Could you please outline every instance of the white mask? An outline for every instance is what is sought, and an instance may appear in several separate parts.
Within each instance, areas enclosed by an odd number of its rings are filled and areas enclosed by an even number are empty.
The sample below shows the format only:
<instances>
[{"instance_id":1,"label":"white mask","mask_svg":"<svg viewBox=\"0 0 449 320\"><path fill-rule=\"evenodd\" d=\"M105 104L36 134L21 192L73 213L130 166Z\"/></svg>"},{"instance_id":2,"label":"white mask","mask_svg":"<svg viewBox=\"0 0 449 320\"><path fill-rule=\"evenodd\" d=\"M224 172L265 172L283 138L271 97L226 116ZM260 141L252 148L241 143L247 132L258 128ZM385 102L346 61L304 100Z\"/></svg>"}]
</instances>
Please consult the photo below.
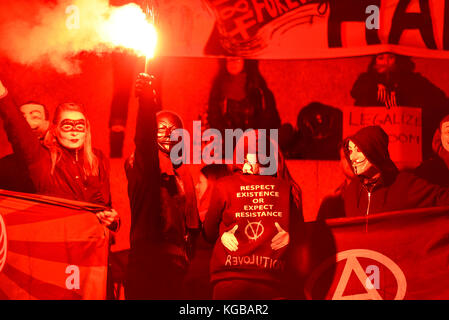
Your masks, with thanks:
<instances>
[{"instance_id":1,"label":"white mask","mask_svg":"<svg viewBox=\"0 0 449 320\"><path fill-rule=\"evenodd\" d=\"M73 150L82 148L84 145L87 127L85 116L81 112L75 111L63 111L61 114L59 123L56 132L58 140L63 147Z\"/></svg>"}]
</instances>

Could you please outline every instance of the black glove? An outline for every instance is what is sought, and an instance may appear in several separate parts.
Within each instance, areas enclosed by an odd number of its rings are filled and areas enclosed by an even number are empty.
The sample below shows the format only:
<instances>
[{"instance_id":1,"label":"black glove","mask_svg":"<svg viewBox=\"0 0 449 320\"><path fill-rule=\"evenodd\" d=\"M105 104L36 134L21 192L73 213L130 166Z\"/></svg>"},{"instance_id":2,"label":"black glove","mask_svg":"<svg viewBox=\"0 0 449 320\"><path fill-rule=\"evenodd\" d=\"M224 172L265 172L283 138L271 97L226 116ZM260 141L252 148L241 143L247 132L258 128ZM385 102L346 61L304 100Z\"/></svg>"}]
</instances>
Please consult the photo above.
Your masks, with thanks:
<instances>
[{"instance_id":1,"label":"black glove","mask_svg":"<svg viewBox=\"0 0 449 320\"><path fill-rule=\"evenodd\" d=\"M151 102L157 103L157 94L155 89L154 86L155 76L144 73L140 73L137 78L136 83L135 89L136 95L138 98L146 101Z\"/></svg>"}]
</instances>

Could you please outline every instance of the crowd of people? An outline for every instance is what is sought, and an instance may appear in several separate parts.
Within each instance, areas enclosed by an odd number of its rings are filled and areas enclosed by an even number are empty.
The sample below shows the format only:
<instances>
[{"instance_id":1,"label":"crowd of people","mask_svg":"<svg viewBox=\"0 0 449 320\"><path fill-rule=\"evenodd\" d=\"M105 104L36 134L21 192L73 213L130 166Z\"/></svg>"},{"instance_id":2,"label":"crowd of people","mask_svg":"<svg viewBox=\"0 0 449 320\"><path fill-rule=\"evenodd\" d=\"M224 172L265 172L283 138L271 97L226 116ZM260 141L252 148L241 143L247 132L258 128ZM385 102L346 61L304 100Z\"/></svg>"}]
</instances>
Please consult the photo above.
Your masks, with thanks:
<instances>
[{"instance_id":1,"label":"crowd of people","mask_svg":"<svg viewBox=\"0 0 449 320\"><path fill-rule=\"evenodd\" d=\"M264 174L265 167L258 151L262 145L278 143L259 130L255 130L256 142L252 146L244 136L237 144L243 152L243 163L237 163L235 153L233 165L209 164L201 169L199 182L195 187L190 165L173 163L171 155L176 141L171 141L171 133L185 126L177 113L162 108L154 75L139 74L135 87L139 102L134 141L136 150L125 161L131 217L130 245L125 286L125 299L287 299L292 297L287 277L289 248L294 248L304 227L301 190L288 171L283 152L279 148L276 155L277 169L274 174ZM47 108L38 102L29 102L17 108L5 85L0 80L0 116L14 153L1 160L0 188L29 193L34 193L100 204L106 209L97 213L98 221L115 233L120 227L120 215L114 210L110 193L108 160L101 151L92 147L90 123L82 106L75 103L64 103L58 106L51 120ZM342 140L340 126L341 114L330 107L315 102L302 111L303 118L315 118L315 124L300 122L304 132L308 130L325 145L330 143L328 158L340 158L346 178L335 193L323 200L317 220L343 217L364 216L384 212L413 208L449 205L449 115L449 107L444 109L444 95L431 94L433 99L441 99L441 116L431 146L434 154L412 172L400 172L388 152L389 136L380 126L369 126ZM222 69L213 84L209 102L208 125L218 129L265 129L281 127L273 95L258 71L256 61L233 58L222 61ZM405 88L412 81L426 83L421 78L398 72L395 57L388 54L375 57L367 75L361 75L351 93L359 106L381 104L389 108L405 103L409 105L420 100L410 97L409 89ZM319 149L311 139L300 145L304 152ZM210 274L210 281L201 282L204 273ZM329 119L322 119L320 114L333 114ZM197 261L211 261L209 267ZM373 96L363 94L374 90Z\"/></svg>"}]
</instances>

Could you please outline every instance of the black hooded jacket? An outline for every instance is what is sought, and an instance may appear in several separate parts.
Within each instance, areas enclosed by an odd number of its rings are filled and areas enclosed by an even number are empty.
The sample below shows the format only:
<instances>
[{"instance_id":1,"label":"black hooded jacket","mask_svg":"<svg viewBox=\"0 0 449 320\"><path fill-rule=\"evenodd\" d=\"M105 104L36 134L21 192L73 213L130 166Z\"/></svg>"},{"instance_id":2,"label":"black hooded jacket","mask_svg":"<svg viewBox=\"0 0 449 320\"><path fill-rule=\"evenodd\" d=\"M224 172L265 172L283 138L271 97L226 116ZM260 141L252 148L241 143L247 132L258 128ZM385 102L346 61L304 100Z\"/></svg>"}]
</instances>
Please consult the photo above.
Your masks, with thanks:
<instances>
[{"instance_id":1,"label":"black hooded jacket","mask_svg":"<svg viewBox=\"0 0 449 320\"><path fill-rule=\"evenodd\" d=\"M352 136L346 139L345 144L352 141L372 164L380 171L380 178L371 184L366 183L368 180L364 177L358 175L359 179L354 179L347 187L344 197L344 208L346 216L359 216L398 210L402 210L423 207L441 206L449 204L449 189L434 185L408 172L399 172L389 155L388 148L388 136L383 129L378 126L369 126L362 129Z\"/></svg>"}]
</instances>

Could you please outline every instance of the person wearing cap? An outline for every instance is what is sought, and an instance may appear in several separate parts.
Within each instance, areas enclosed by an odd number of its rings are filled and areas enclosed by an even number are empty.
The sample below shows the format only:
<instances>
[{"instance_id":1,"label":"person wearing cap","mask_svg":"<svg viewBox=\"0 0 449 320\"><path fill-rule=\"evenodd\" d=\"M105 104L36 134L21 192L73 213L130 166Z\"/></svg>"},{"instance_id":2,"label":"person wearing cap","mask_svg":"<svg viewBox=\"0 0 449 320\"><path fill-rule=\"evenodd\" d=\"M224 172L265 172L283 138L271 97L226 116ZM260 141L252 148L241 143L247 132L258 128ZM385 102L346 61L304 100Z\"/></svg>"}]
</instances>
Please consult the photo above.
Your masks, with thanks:
<instances>
[{"instance_id":1,"label":"person wearing cap","mask_svg":"<svg viewBox=\"0 0 449 320\"><path fill-rule=\"evenodd\" d=\"M449 189L432 184L409 172L400 172L390 157L388 149L389 138L386 132L379 126L369 126L361 129L353 135L344 140L346 158L358 179L353 179L346 189L344 196L344 211L346 216L366 216L378 213L424 207L449 205Z\"/></svg>"}]
</instances>

